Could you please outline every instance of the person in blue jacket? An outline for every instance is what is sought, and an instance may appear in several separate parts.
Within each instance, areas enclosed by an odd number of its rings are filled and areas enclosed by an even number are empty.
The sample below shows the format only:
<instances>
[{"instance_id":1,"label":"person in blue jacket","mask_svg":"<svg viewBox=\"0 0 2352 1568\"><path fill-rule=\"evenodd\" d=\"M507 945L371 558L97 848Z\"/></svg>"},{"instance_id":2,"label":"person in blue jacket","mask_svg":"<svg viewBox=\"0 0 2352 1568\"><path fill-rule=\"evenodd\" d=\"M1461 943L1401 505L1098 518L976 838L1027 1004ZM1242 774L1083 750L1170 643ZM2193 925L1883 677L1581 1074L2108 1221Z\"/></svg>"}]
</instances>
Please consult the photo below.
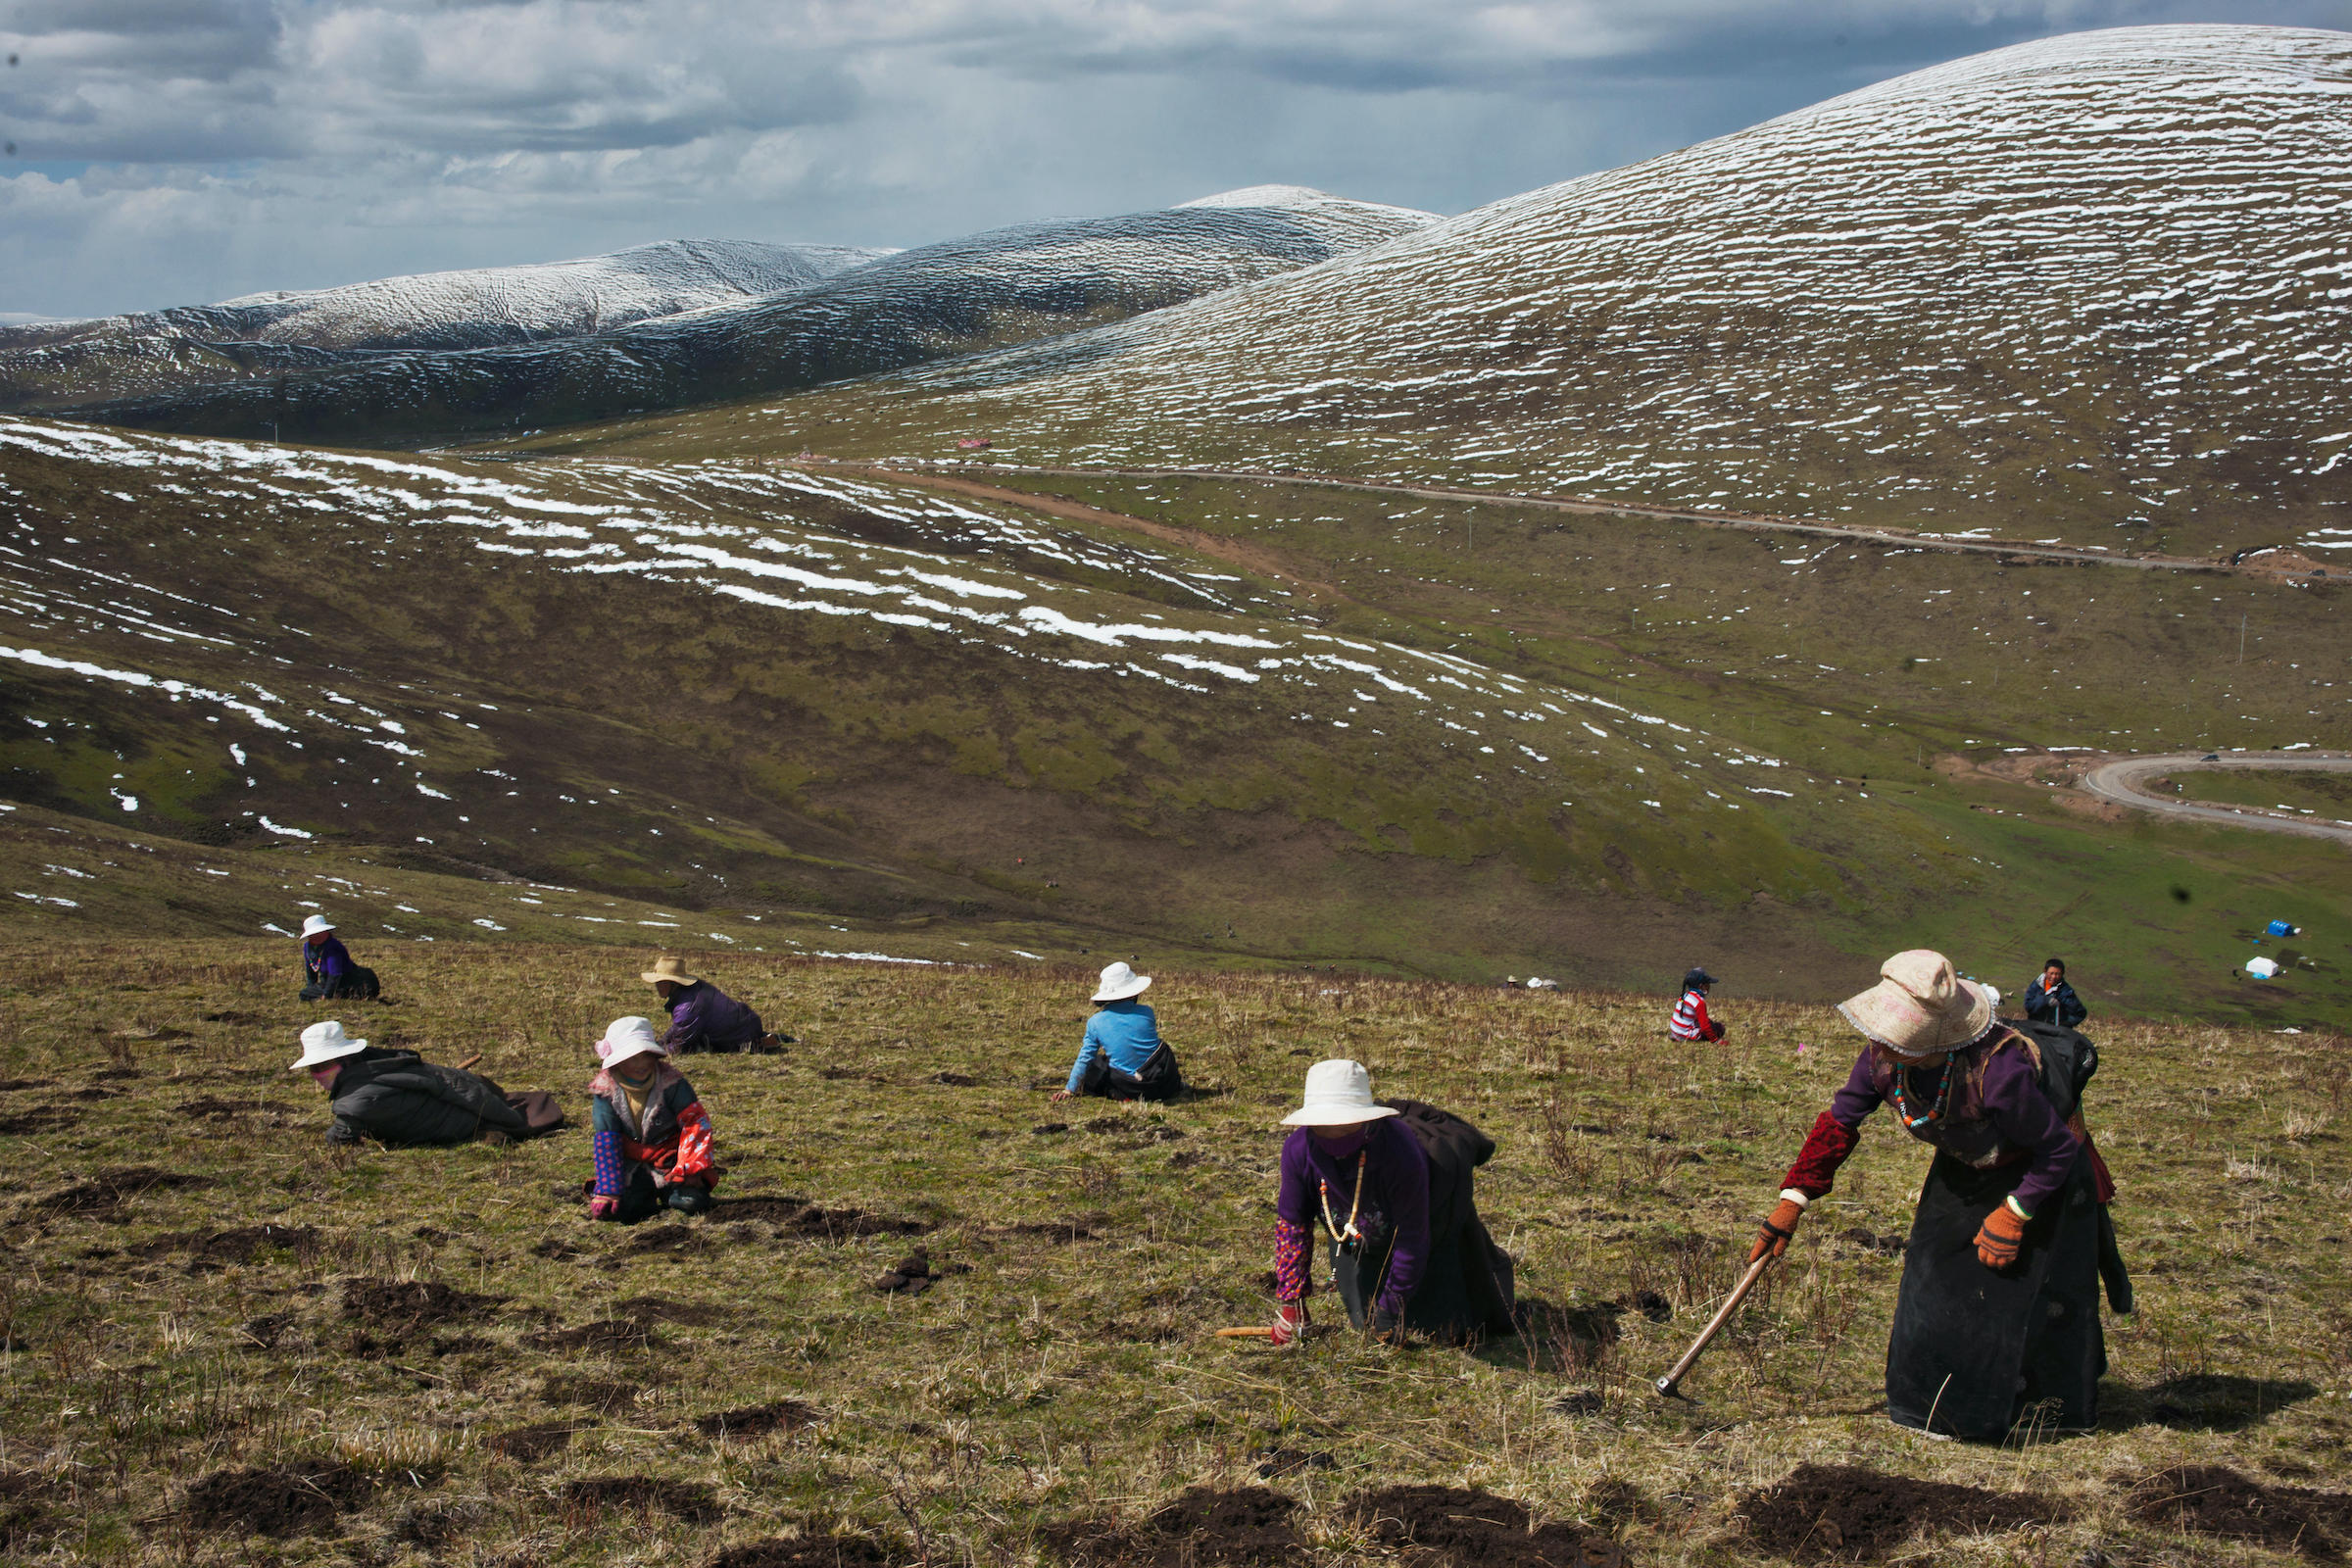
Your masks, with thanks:
<instances>
[{"instance_id":1,"label":"person in blue jacket","mask_svg":"<svg viewBox=\"0 0 2352 1568\"><path fill-rule=\"evenodd\" d=\"M2087 1016L2087 1009L2066 979L2066 966L2060 958L2052 957L2046 960L2043 972L2028 989L2024 998L2024 1009L2029 1020L2040 1022L2054 1021L2070 1029L2078 1027Z\"/></svg>"},{"instance_id":2,"label":"person in blue jacket","mask_svg":"<svg viewBox=\"0 0 2352 1568\"><path fill-rule=\"evenodd\" d=\"M1055 1102L1085 1095L1121 1100L1166 1101L1174 1098L1184 1087L1173 1050L1158 1036L1153 1008L1136 1000L1152 983L1151 977L1136 974L1126 962L1114 962L1102 971L1099 990L1092 1000L1096 1007L1065 1086L1054 1095Z\"/></svg>"}]
</instances>

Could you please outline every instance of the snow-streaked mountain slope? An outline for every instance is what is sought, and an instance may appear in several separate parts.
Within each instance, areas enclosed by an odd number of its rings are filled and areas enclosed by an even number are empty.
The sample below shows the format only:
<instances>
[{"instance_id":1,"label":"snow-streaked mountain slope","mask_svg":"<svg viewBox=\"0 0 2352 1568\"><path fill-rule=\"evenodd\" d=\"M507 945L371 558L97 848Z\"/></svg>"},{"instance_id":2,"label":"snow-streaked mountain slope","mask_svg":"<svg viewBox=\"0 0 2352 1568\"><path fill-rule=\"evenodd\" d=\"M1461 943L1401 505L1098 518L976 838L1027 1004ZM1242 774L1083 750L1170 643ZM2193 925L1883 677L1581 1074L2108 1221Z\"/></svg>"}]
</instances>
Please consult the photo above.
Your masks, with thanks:
<instances>
[{"instance_id":1,"label":"snow-streaked mountain slope","mask_svg":"<svg viewBox=\"0 0 2352 1568\"><path fill-rule=\"evenodd\" d=\"M583 260L390 277L322 290L263 293L216 304L79 320L0 328L0 406L22 407L142 393L195 382L331 364L340 356L409 349L449 350L568 337L799 287L891 253L879 249L715 240L670 240Z\"/></svg>"},{"instance_id":2,"label":"snow-streaked mountain slope","mask_svg":"<svg viewBox=\"0 0 2352 1568\"><path fill-rule=\"evenodd\" d=\"M812 399L808 429L776 419L775 441L822 443L818 412L872 431L883 452L940 451L949 433L990 433L1001 451L1088 464L1234 463L1816 514L2203 549L2251 516L2273 531L2352 542L2352 425L2340 407L2352 337L2352 33L2250 26L2158 26L2092 32L2018 46L1913 74L1676 154L1505 200L1362 254L1119 325Z\"/></svg>"},{"instance_id":3,"label":"snow-streaked mountain slope","mask_svg":"<svg viewBox=\"0 0 2352 1568\"><path fill-rule=\"evenodd\" d=\"M438 355L410 354L293 375L271 386L207 388L77 411L110 421L207 433L265 434L273 426L309 441L416 441L463 432L514 429L792 389L1091 325L1315 263L1431 223L1434 215L1348 201L1296 187L1263 187L1166 211L1031 224L900 252L787 293L662 318L555 343Z\"/></svg>"}]
</instances>

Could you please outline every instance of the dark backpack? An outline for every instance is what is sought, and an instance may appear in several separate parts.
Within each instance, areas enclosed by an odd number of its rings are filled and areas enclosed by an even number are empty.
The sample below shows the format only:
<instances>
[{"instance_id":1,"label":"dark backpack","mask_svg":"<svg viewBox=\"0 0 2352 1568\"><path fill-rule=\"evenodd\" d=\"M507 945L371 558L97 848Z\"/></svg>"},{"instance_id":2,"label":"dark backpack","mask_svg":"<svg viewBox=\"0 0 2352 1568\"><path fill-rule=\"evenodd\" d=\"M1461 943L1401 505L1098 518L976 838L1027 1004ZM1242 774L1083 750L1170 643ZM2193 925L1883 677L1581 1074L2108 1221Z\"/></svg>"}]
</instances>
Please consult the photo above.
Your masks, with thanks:
<instances>
[{"instance_id":1,"label":"dark backpack","mask_svg":"<svg viewBox=\"0 0 2352 1568\"><path fill-rule=\"evenodd\" d=\"M2034 1043L2041 1059L2036 1082L2062 1122L2071 1119L2080 1107L2083 1092L2097 1071L2099 1058L2095 1044L2077 1030L2047 1019L2016 1022L2011 1026Z\"/></svg>"}]
</instances>

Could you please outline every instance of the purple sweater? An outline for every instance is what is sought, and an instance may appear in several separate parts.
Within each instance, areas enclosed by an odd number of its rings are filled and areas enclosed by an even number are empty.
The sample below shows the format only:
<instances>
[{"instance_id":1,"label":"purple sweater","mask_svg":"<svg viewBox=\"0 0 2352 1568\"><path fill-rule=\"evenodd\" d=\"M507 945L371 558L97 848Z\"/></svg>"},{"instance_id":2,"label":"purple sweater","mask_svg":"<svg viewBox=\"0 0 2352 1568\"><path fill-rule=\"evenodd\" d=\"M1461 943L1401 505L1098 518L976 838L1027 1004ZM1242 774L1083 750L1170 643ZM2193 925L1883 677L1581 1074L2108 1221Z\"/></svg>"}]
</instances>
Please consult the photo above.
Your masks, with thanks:
<instances>
[{"instance_id":1,"label":"purple sweater","mask_svg":"<svg viewBox=\"0 0 2352 1568\"><path fill-rule=\"evenodd\" d=\"M1277 1203L1277 1296L1281 1300L1298 1300L1311 1291L1310 1251L1314 1228L1325 1212L1322 1184L1328 1184L1329 1218L1344 1228L1353 1204L1359 1230L1368 1234L1385 1229L1392 1233L1386 1278L1374 1307L1381 1312L1399 1315L1423 1274L1430 1249L1430 1175L1426 1157L1413 1134L1393 1116L1365 1124L1355 1138L1333 1149L1304 1128L1294 1129L1282 1147ZM1366 1148L1361 1203L1355 1206L1357 1152Z\"/></svg>"},{"instance_id":2,"label":"purple sweater","mask_svg":"<svg viewBox=\"0 0 2352 1568\"><path fill-rule=\"evenodd\" d=\"M757 1039L764 1032L760 1014L704 981L675 990L666 1002L671 1024L660 1039L664 1049L672 1054L735 1046Z\"/></svg>"},{"instance_id":3,"label":"purple sweater","mask_svg":"<svg viewBox=\"0 0 2352 1568\"><path fill-rule=\"evenodd\" d=\"M314 945L306 940L303 950L307 974L314 983L323 984L348 978L354 967L352 958L338 937L328 933L323 940Z\"/></svg>"},{"instance_id":4,"label":"purple sweater","mask_svg":"<svg viewBox=\"0 0 2352 1568\"><path fill-rule=\"evenodd\" d=\"M2038 1087L2034 1065L2018 1037L2001 1030L1987 1043L1953 1054L1940 1071L1960 1075L1943 1117L1911 1130L1912 1136L1980 1169L2031 1159L2031 1168L2014 1193L2017 1203L2031 1213L2065 1185L2081 1147ZM1833 1098L1831 1116L1852 1129L1891 1097L1897 1065L1875 1047L1863 1049L1846 1083ZM1940 1082L1936 1070L1913 1071L1905 1092L1915 1117L1933 1106Z\"/></svg>"}]
</instances>

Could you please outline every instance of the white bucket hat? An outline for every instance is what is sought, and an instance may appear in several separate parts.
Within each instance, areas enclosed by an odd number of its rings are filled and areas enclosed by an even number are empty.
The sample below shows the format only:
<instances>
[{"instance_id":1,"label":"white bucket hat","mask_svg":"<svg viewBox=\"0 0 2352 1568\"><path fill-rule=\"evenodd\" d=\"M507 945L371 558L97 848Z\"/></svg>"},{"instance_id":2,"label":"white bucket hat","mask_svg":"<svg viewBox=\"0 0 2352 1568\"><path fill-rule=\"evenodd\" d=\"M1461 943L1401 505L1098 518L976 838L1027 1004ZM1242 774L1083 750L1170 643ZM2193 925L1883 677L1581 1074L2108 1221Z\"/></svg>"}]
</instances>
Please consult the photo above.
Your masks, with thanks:
<instances>
[{"instance_id":1,"label":"white bucket hat","mask_svg":"<svg viewBox=\"0 0 2352 1568\"><path fill-rule=\"evenodd\" d=\"M1348 1059L1330 1059L1312 1065L1306 1075L1301 1107L1283 1118L1282 1125L1309 1127L1353 1125L1398 1114L1395 1108L1374 1103L1368 1070L1362 1064Z\"/></svg>"},{"instance_id":2,"label":"white bucket hat","mask_svg":"<svg viewBox=\"0 0 2352 1568\"><path fill-rule=\"evenodd\" d=\"M1946 956L1931 950L1906 950L1884 961L1879 984L1838 1005L1838 1012L1865 1037L1904 1058L1918 1058L1966 1047L1987 1033L1993 1022L1993 1003L1983 987L1958 977Z\"/></svg>"},{"instance_id":3,"label":"white bucket hat","mask_svg":"<svg viewBox=\"0 0 2352 1568\"><path fill-rule=\"evenodd\" d=\"M613 1020L594 1048L602 1065L608 1068L641 1054L668 1055L661 1045L649 1020L644 1016L630 1015Z\"/></svg>"},{"instance_id":4,"label":"white bucket hat","mask_svg":"<svg viewBox=\"0 0 2352 1568\"><path fill-rule=\"evenodd\" d=\"M1138 996L1152 985L1152 977L1137 974L1127 962L1112 962L1101 971L1099 990L1091 1000L1097 1003L1114 1002Z\"/></svg>"},{"instance_id":5,"label":"white bucket hat","mask_svg":"<svg viewBox=\"0 0 2352 1568\"><path fill-rule=\"evenodd\" d=\"M330 932L337 928L321 914L315 913L306 917L300 935L303 940L314 935Z\"/></svg>"},{"instance_id":6,"label":"white bucket hat","mask_svg":"<svg viewBox=\"0 0 2352 1568\"><path fill-rule=\"evenodd\" d=\"M304 1053L287 1070L305 1070L356 1054L368 1048L368 1040L349 1037L340 1021L330 1020L305 1027L300 1038Z\"/></svg>"}]
</instances>

